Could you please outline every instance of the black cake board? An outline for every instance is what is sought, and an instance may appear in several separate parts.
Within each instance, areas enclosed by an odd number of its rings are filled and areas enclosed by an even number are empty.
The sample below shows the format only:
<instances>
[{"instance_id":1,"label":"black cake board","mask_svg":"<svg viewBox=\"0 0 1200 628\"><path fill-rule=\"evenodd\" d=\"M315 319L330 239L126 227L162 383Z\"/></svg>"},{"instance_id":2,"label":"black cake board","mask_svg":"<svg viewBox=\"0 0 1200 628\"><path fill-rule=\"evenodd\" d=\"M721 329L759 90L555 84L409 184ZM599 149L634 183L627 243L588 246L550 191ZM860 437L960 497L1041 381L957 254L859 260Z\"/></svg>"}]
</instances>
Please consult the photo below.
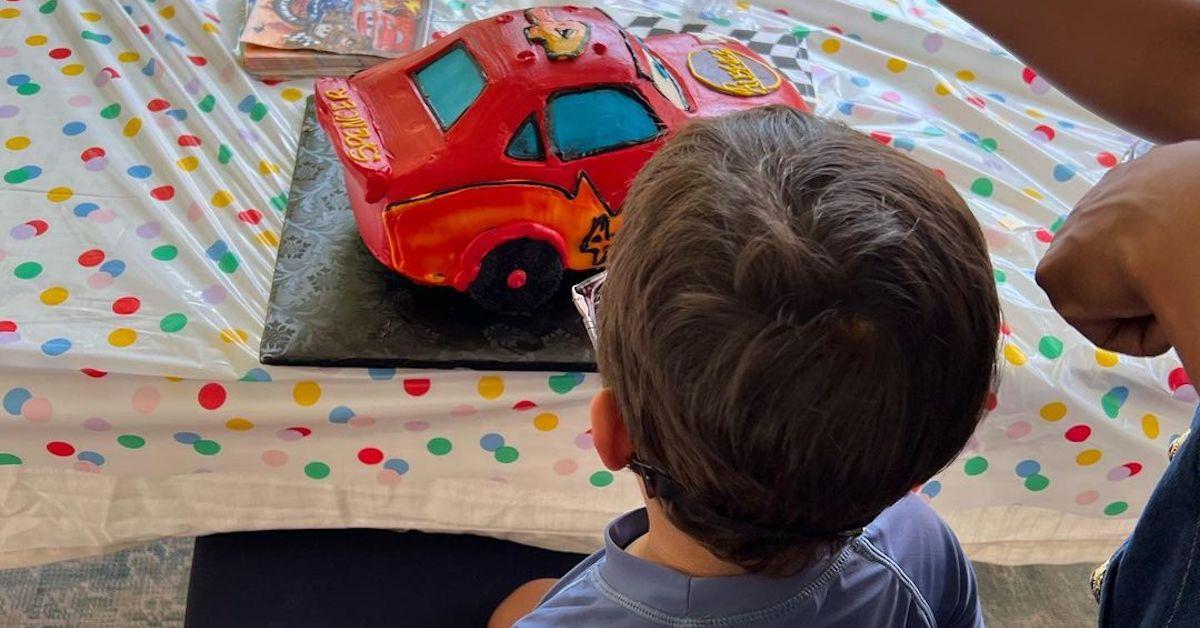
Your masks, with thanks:
<instances>
[{"instance_id":1,"label":"black cake board","mask_svg":"<svg viewBox=\"0 0 1200 628\"><path fill-rule=\"evenodd\" d=\"M567 274L559 293L532 316L506 316L485 312L466 295L452 289L420 286L382 265L366 248L359 236L344 186L343 171L326 136L315 121L312 99L308 100L260 349L260 362L271 365L385 367L500 370L596 371L591 343L570 298L570 286L584 276Z\"/></svg>"}]
</instances>

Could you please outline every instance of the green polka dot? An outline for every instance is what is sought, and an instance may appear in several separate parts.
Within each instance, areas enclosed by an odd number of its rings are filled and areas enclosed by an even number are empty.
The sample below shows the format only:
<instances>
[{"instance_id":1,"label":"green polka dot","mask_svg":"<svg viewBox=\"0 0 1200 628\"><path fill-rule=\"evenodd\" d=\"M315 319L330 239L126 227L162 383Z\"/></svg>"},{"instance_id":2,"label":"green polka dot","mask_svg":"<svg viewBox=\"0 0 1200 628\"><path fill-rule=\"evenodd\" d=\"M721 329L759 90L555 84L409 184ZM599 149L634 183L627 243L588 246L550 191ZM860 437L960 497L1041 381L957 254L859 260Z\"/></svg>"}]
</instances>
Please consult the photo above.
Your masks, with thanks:
<instances>
[{"instance_id":1,"label":"green polka dot","mask_svg":"<svg viewBox=\"0 0 1200 628\"><path fill-rule=\"evenodd\" d=\"M985 138L980 141L980 147L989 152L995 152L998 148L998 142L993 138Z\"/></svg>"},{"instance_id":2,"label":"green polka dot","mask_svg":"<svg viewBox=\"0 0 1200 628\"><path fill-rule=\"evenodd\" d=\"M434 455L440 456L448 454L452 449L452 444L450 440L441 437L437 437L428 441L427 448L430 453Z\"/></svg>"},{"instance_id":3,"label":"green polka dot","mask_svg":"<svg viewBox=\"0 0 1200 628\"><path fill-rule=\"evenodd\" d=\"M1049 230L1053 233L1056 233L1062 226L1065 221L1065 216L1060 216L1049 226Z\"/></svg>"},{"instance_id":4,"label":"green polka dot","mask_svg":"<svg viewBox=\"0 0 1200 628\"><path fill-rule=\"evenodd\" d=\"M307 477L318 480L326 478L330 473L330 467L325 463L316 461L305 464L304 472Z\"/></svg>"},{"instance_id":5,"label":"green polka dot","mask_svg":"<svg viewBox=\"0 0 1200 628\"><path fill-rule=\"evenodd\" d=\"M9 453L0 453L0 465L18 465L22 464L22 460L17 456L13 454Z\"/></svg>"},{"instance_id":6,"label":"green polka dot","mask_svg":"<svg viewBox=\"0 0 1200 628\"><path fill-rule=\"evenodd\" d=\"M874 21L879 22L883 22L887 20L887 15L879 11L871 11L871 17Z\"/></svg>"},{"instance_id":7,"label":"green polka dot","mask_svg":"<svg viewBox=\"0 0 1200 628\"><path fill-rule=\"evenodd\" d=\"M124 434L117 437L117 443L122 446L129 449L139 449L145 446L146 442L144 438L133 434Z\"/></svg>"},{"instance_id":8,"label":"green polka dot","mask_svg":"<svg viewBox=\"0 0 1200 628\"><path fill-rule=\"evenodd\" d=\"M160 246L152 250L151 254L153 258L162 261L170 261L175 259L178 254L178 250L176 246L167 244Z\"/></svg>"},{"instance_id":9,"label":"green polka dot","mask_svg":"<svg viewBox=\"0 0 1200 628\"><path fill-rule=\"evenodd\" d=\"M989 465L987 460L979 455L966 460L964 467L964 472L969 476L976 476L982 474L987 470Z\"/></svg>"},{"instance_id":10,"label":"green polka dot","mask_svg":"<svg viewBox=\"0 0 1200 628\"><path fill-rule=\"evenodd\" d=\"M717 17L712 21L719 26L726 27L731 26L731 21L726 18Z\"/></svg>"},{"instance_id":11,"label":"green polka dot","mask_svg":"<svg viewBox=\"0 0 1200 628\"><path fill-rule=\"evenodd\" d=\"M448 3L449 8L453 11L457 12L461 12L465 11L467 4L461 0L450 0Z\"/></svg>"},{"instance_id":12,"label":"green polka dot","mask_svg":"<svg viewBox=\"0 0 1200 628\"><path fill-rule=\"evenodd\" d=\"M224 165L229 163L233 155L232 151L226 144L220 144L218 151L217 158L219 163Z\"/></svg>"},{"instance_id":13,"label":"green polka dot","mask_svg":"<svg viewBox=\"0 0 1200 628\"><path fill-rule=\"evenodd\" d=\"M1001 284L1007 282L1007 276L1005 272L999 269L994 269L994 276L996 283Z\"/></svg>"},{"instance_id":14,"label":"green polka dot","mask_svg":"<svg viewBox=\"0 0 1200 628\"><path fill-rule=\"evenodd\" d=\"M113 119L119 116L121 112L121 105L118 103L113 103L103 108L100 112L101 116L106 119Z\"/></svg>"},{"instance_id":15,"label":"green polka dot","mask_svg":"<svg viewBox=\"0 0 1200 628\"><path fill-rule=\"evenodd\" d=\"M803 40L808 37L811 33L811 29L803 26L797 26L792 29L792 35L798 40Z\"/></svg>"},{"instance_id":16,"label":"green polka dot","mask_svg":"<svg viewBox=\"0 0 1200 628\"><path fill-rule=\"evenodd\" d=\"M613 476L611 472L605 470L601 470L592 474L589 479L590 484L595 487L604 487L610 485L613 481Z\"/></svg>"},{"instance_id":17,"label":"green polka dot","mask_svg":"<svg viewBox=\"0 0 1200 628\"><path fill-rule=\"evenodd\" d=\"M941 137L945 135L944 131L937 127L932 126L926 127L923 131L925 135L933 137Z\"/></svg>"},{"instance_id":18,"label":"green polka dot","mask_svg":"<svg viewBox=\"0 0 1200 628\"><path fill-rule=\"evenodd\" d=\"M36 262L25 262L18 265L14 268L14 275L20 279L32 279L39 275L43 269L42 265Z\"/></svg>"},{"instance_id":19,"label":"green polka dot","mask_svg":"<svg viewBox=\"0 0 1200 628\"><path fill-rule=\"evenodd\" d=\"M1026 488L1031 491L1037 492L1043 490L1049 486L1050 480L1044 476L1037 473L1026 478L1024 483Z\"/></svg>"},{"instance_id":20,"label":"green polka dot","mask_svg":"<svg viewBox=\"0 0 1200 628\"><path fill-rule=\"evenodd\" d=\"M993 194L994 190L994 184L992 180L986 177L982 177L975 180L972 184L970 189L976 195L987 198Z\"/></svg>"},{"instance_id":21,"label":"green polka dot","mask_svg":"<svg viewBox=\"0 0 1200 628\"><path fill-rule=\"evenodd\" d=\"M48 0L39 7L39 11L43 14L50 14L54 12L57 8L58 4L58 0Z\"/></svg>"},{"instance_id":22,"label":"green polka dot","mask_svg":"<svg viewBox=\"0 0 1200 628\"><path fill-rule=\"evenodd\" d=\"M503 463L511 463L516 461L519 456L518 450L510 446L503 446L496 449L494 453L494 456L497 461Z\"/></svg>"},{"instance_id":23,"label":"green polka dot","mask_svg":"<svg viewBox=\"0 0 1200 628\"><path fill-rule=\"evenodd\" d=\"M219 268L226 273L232 273L236 271L239 265L239 263L235 255L231 252L226 252L222 257L218 263Z\"/></svg>"},{"instance_id":24,"label":"green polka dot","mask_svg":"<svg viewBox=\"0 0 1200 628\"><path fill-rule=\"evenodd\" d=\"M270 202L273 208L279 211L285 210L287 205L287 195L283 193L278 194L278 195L271 197Z\"/></svg>"},{"instance_id":25,"label":"green polka dot","mask_svg":"<svg viewBox=\"0 0 1200 628\"><path fill-rule=\"evenodd\" d=\"M1105 515L1114 516L1124 513L1128 508L1128 504L1123 501L1118 501L1107 504L1103 511Z\"/></svg>"},{"instance_id":26,"label":"green polka dot","mask_svg":"<svg viewBox=\"0 0 1200 628\"><path fill-rule=\"evenodd\" d=\"M256 122L260 121L267 115L268 111L266 105L261 102L257 102L252 108L249 115L252 120Z\"/></svg>"},{"instance_id":27,"label":"green polka dot","mask_svg":"<svg viewBox=\"0 0 1200 628\"><path fill-rule=\"evenodd\" d=\"M200 110L206 113L210 113L213 111L215 104L215 99L213 95L208 94L197 104Z\"/></svg>"},{"instance_id":28,"label":"green polka dot","mask_svg":"<svg viewBox=\"0 0 1200 628\"><path fill-rule=\"evenodd\" d=\"M198 440L193 443L193 447L196 452L202 455L210 456L219 453L221 450L221 446L217 442L209 440Z\"/></svg>"},{"instance_id":29,"label":"green polka dot","mask_svg":"<svg viewBox=\"0 0 1200 628\"><path fill-rule=\"evenodd\" d=\"M176 312L167 315L162 318L160 322L160 329L165 332L172 333L180 331L187 325L188 320L185 314Z\"/></svg>"},{"instance_id":30,"label":"green polka dot","mask_svg":"<svg viewBox=\"0 0 1200 628\"><path fill-rule=\"evenodd\" d=\"M7 171L4 176L4 182L11 184L18 184L23 183L29 179L28 171L23 167Z\"/></svg>"},{"instance_id":31,"label":"green polka dot","mask_svg":"<svg viewBox=\"0 0 1200 628\"><path fill-rule=\"evenodd\" d=\"M41 89L39 84L32 82L27 82L17 87L17 92L21 95L29 96L38 93Z\"/></svg>"},{"instance_id":32,"label":"green polka dot","mask_svg":"<svg viewBox=\"0 0 1200 628\"><path fill-rule=\"evenodd\" d=\"M1062 340L1052 335L1047 335L1042 337L1039 343L1039 352L1044 356L1051 359L1056 359L1062 355L1064 345Z\"/></svg>"},{"instance_id":33,"label":"green polka dot","mask_svg":"<svg viewBox=\"0 0 1200 628\"><path fill-rule=\"evenodd\" d=\"M551 390L559 394L565 394L571 391L576 385L576 378L571 374L567 373L565 374L552 375L548 377L548 384Z\"/></svg>"}]
</instances>

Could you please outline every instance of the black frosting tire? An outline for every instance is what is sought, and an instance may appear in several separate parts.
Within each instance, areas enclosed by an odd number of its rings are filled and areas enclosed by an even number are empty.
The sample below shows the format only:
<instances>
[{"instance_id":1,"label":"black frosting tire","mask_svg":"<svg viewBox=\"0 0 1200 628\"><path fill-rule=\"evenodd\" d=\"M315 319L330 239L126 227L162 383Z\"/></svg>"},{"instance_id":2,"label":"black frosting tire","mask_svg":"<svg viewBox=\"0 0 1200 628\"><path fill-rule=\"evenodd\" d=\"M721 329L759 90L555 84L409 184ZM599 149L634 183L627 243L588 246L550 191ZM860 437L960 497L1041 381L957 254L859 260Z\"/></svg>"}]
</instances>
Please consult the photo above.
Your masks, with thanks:
<instances>
[{"instance_id":1,"label":"black frosting tire","mask_svg":"<svg viewBox=\"0 0 1200 628\"><path fill-rule=\"evenodd\" d=\"M547 243L530 239L518 239L501 244L488 253L482 260L478 274L468 288L468 292L472 299L486 310L504 314L529 314L544 304L558 290L563 274L562 261L557 251Z\"/></svg>"}]
</instances>

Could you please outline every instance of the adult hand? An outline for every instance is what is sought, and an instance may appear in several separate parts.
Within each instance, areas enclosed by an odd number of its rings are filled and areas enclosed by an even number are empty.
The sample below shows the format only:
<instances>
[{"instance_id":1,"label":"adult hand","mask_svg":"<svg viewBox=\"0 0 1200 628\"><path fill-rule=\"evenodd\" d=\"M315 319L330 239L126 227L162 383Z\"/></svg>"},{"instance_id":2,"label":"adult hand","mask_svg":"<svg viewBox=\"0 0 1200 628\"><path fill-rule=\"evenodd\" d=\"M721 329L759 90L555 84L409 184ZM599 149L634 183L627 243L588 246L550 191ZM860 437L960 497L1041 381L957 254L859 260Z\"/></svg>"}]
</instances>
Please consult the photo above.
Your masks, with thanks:
<instances>
[{"instance_id":1,"label":"adult hand","mask_svg":"<svg viewBox=\"0 0 1200 628\"><path fill-rule=\"evenodd\" d=\"M1184 360L1200 360L1200 151L1200 140L1156 148L1139 159L1114 167L1079 203L1060 229L1037 269L1037 280L1061 315L1087 338L1100 347L1132 355L1158 355L1174 346Z\"/></svg>"}]
</instances>

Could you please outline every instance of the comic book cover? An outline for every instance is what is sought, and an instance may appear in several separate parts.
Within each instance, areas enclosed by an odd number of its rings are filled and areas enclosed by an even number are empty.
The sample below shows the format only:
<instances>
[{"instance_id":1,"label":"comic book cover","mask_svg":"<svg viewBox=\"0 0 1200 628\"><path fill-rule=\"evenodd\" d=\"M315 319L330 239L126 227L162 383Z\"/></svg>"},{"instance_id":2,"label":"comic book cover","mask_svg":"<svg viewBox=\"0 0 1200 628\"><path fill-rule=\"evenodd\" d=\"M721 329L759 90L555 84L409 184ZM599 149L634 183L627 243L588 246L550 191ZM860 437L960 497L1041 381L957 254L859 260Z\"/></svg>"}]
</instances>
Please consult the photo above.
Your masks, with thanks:
<instances>
[{"instance_id":1,"label":"comic book cover","mask_svg":"<svg viewBox=\"0 0 1200 628\"><path fill-rule=\"evenodd\" d=\"M343 54L397 57L413 50L420 45L420 29L428 0L257 0L252 7L240 39L244 43L279 49L307 49Z\"/></svg>"}]
</instances>

